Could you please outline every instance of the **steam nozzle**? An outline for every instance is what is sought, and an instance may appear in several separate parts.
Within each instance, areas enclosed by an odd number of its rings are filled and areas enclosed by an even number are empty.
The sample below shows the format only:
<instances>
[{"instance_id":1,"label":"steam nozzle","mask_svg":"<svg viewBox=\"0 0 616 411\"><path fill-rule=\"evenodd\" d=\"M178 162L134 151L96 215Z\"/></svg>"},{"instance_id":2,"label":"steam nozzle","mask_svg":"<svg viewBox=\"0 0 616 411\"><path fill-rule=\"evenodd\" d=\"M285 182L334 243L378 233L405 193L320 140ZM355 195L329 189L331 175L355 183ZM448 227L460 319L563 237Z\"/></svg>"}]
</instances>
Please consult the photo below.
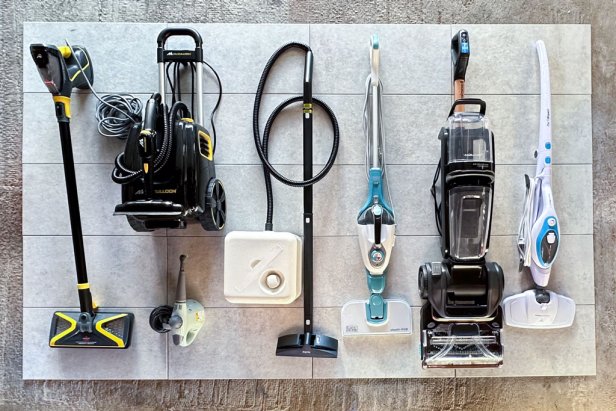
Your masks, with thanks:
<instances>
[{"instance_id":1,"label":"steam nozzle","mask_svg":"<svg viewBox=\"0 0 616 411\"><path fill-rule=\"evenodd\" d=\"M176 303L181 302L186 302L186 285L185 281L184 262L187 258L186 255L180 255L180 268L178 276L178 281L176 291Z\"/></svg>"}]
</instances>

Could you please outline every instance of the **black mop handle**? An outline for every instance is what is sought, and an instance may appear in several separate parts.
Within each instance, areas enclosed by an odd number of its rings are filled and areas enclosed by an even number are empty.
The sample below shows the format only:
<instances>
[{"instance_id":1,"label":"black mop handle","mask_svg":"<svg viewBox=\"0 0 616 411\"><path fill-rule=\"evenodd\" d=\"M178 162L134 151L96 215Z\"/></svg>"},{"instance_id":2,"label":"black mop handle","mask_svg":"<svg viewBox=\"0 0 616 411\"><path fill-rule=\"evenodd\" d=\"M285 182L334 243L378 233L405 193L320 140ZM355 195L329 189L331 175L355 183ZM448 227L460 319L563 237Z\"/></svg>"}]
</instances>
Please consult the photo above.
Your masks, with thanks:
<instances>
[{"instance_id":1,"label":"black mop handle","mask_svg":"<svg viewBox=\"0 0 616 411\"><path fill-rule=\"evenodd\" d=\"M80 306L81 312L87 312L93 315L93 307L91 293L89 289L81 223L78 197L73 154L71 141L70 126L68 119L61 119L59 116L58 120L60 135L67 194L75 262L77 275Z\"/></svg>"},{"instance_id":2,"label":"black mop handle","mask_svg":"<svg viewBox=\"0 0 616 411\"><path fill-rule=\"evenodd\" d=\"M304 213L304 241L303 254L304 298L304 334L311 334L313 328L312 324L313 308L313 185L306 185L303 191ZM313 176L313 129L312 83L313 55L311 51L307 51L305 61L303 96L303 174L304 180L310 180Z\"/></svg>"}]
</instances>

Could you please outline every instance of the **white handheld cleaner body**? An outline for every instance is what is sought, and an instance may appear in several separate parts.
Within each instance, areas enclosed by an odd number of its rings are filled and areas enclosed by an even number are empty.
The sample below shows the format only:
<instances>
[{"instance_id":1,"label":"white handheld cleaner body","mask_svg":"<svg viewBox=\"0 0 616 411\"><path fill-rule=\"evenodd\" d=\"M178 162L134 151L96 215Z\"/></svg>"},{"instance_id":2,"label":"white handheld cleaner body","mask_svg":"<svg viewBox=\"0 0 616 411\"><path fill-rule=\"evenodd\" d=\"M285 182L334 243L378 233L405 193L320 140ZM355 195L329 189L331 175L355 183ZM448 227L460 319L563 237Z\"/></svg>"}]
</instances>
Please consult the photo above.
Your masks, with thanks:
<instances>
[{"instance_id":1,"label":"white handheld cleaner body","mask_svg":"<svg viewBox=\"0 0 616 411\"><path fill-rule=\"evenodd\" d=\"M341 309L341 323L343 336L362 335L411 334L411 309L406 301L399 299L386 299L382 297L386 283L386 274L395 242L395 216L386 184L381 106L382 84L379 77L380 55L378 37L373 35L371 45L371 72L366 81L366 97L364 109L364 130L367 142L366 151L366 165L369 184L369 195L357 218L358 238L363 262L366 269L368 287L371 294L368 300L355 300L347 302Z\"/></svg>"},{"instance_id":2,"label":"white handheld cleaner body","mask_svg":"<svg viewBox=\"0 0 616 411\"><path fill-rule=\"evenodd\" d=\"M154 309L150 315L150 325L153 330L159 333L166 333L170 332L172 336L172 340L175 345L185 347L191 345L204 325L205 319L205 310L202 304L195 300L186 298L186 283L184 267L184 263L186 259L186 255L181 255L175 301L173 307L165 304Z\"/></svg>"},{"instance_id":3,"label":"white handheld cleaner body","mask_svg":"<svg viewBox=\"0 0 616 411\"><path fill-rule=\"evenodd\" d=\"M537 164L535 178L526 177L526 194L524 211L520 224L518 239L518 247L520 258L520 268L529 267L536 289L508 297L503 302L506 323L511 326L525 328L561 328L571 326L575 315L575 302L569 298L545 289L548 284L553 263L557 256L560 243L560 234L559 221L556 213L552 191L552 121L549 67L545 44L540 39L536 45L540 64L541 82L541 107L539 144L536 151Z\"/></svg>"},{"instance_id":4,"label":"white handheld cleaner body","mask_svg":"<svg viewBox=\"0 0 616 411\"><path fill-rule=\"evenodd\" d=\"M186 298L186 284L184 268L185 255L180 255L180 270L178 276L178 281L176 291L176 300L174 304L172 314L168 323L171 329L172 341L176 345L185 347L192 344L204 324L205 318L204 308L202 304L195 300Z\"/></svg>"}]
</instances>

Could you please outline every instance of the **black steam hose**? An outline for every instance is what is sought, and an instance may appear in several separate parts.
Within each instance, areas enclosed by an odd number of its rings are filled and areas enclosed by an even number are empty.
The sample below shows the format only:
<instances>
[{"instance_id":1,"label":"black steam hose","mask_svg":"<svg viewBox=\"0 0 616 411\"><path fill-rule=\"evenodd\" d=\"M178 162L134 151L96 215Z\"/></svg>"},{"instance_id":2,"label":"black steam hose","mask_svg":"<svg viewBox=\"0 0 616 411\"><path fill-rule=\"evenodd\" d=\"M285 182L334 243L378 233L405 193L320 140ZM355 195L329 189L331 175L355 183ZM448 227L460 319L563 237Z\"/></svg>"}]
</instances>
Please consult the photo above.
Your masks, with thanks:
<instances>
[{"instance_id":1,"label":"black steam hose","mask_svg":"<svg viewBox=\"0 0 616 411\"><path fill-rule=\"evenodd\" d=\"M260 134L259 119L260 107L265 85L271 69L279 57L288 50L296 48L308 53L312 53L310 47L300 43L292 42L283 46L272 55L265 66L257 88L253 112L253 133L256 149L263 166L267 197L267 212L265 230L270 232L273 228L273 197L271 175L284 184L295 187L304 187L311 186L325 177L333 166L338 150L340 137L338 123L334 113L326 103L316 98L312 99L314 105L321 107L330 118L333 130L333 139L332 150L326 164L314 177L304 180L292 180L284 176L275 169L268 160L268 147L270 132L276 118L285 108L294 103L303 101L304 96L292 97L278 105L270 115L266 123L262 138Z\"/></svg>"},{"instance_id":2,"label":"black steam hose","mask_svg":"<svg viewBox=\"0 0 616 411\"><path fill-rule=\"evenodd\" d=\"M171 155L171 151L173 135L172 125L181 110L188 114L188 108L183 102L176 102L171 108L168 114L163 115L164 120L163 137L163 144L154 162L154 173L156 173L166 165ZM143 169L135 170L130 169L124 162L124 152L122 152L115 158L115 166L112 173L112 180L119 184L127 184L143 176ZM166 110L166 105L162 104L163 110Z\"/></svg>"}]
</instances>

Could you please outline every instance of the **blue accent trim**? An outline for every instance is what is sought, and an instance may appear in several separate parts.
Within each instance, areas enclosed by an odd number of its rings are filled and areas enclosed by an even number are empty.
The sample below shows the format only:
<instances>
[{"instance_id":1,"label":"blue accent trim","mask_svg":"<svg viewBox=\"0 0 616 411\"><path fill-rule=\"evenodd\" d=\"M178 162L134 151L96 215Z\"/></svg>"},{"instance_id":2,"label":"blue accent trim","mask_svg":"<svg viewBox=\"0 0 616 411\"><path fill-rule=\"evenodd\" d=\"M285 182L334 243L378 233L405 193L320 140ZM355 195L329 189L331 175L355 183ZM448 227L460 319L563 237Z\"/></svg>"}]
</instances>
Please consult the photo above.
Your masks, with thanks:
<instances>
[{"instance_id":1,"label":"blue accent trim","mask_svg":"<svg viewBox=\"0 0 616 411\"><path fill-rule=\"evenodd\" d=\"M383 191L383 185L382 168L371 168L369 172L369 195L367 200L363 206L360 210L359 215L361 215L374 204L374 200L375 196L378 200L378 203L391 214L393 215L393 208L389 205L385 199Z\"/></svg>"},{"instance_id":2,"label":"blue accent trim","mask_svg":"<svg viewBox=\"0 0 616 411\"><path fill-rule=\"evenodd\" d=\"M373 34L372 37L372 48L375 49L379 49L379 38L377 34Z\"/></svg>"},{"instance_id":3,"label":"blue accent trim","mask_svg":"<svg viewBox=\"0 0 616 411\"><path fill-rule=\"evenodd\" d=\"M386 322L388 316L387 303L380 294L372 294L366 304L366 318L367 322L374 324L380 324Z\"/></svg>"},{"instance_id":4,"label":"blue accent trim","mask_svg":"<svg viewBox=\"0 0 616 411\"><path fill-rule=\"evenodd\" d=\"M541 248L541 244L543 239L548 233L548 231L554 231L559 245L560 239L558 225L558 219L554 216L549 216L543 220L542 227L536 241L535 245L538 258L541 265L545 266L546 264L542 257ZM556 220L556 225L550 226L548 222L551 218L552 219Z\"/></svg>"},{"instance_id":5,"label":"blue accent trim","mask_svg":"<svg viewBox=\"0 0 616 411\"><path fill-rule=\"evenodd\" d=\"M369 272L367 272L367 283L369 291L373 294L379 294L383 292L386 286L386 282L385 273L381 275L373 275Z\"/></svg>"}]
</instances>

